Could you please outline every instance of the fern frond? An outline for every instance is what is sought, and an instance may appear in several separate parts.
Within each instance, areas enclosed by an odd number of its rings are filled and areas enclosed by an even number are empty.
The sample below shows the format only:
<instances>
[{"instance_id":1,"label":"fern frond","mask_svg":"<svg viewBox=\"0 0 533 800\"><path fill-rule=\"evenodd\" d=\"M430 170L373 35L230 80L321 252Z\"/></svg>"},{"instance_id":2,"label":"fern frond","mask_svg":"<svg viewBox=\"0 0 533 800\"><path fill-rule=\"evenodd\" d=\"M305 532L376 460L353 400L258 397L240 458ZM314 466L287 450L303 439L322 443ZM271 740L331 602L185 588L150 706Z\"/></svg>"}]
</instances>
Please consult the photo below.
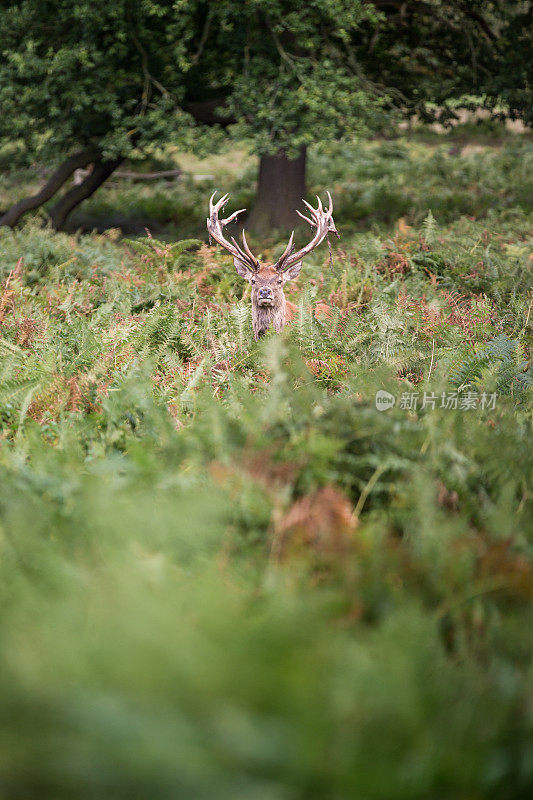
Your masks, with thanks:
<instances>
[{"instance_id":1,"label":"fern frond","mask_svg":"<svg viewBox=\"0 0 533 800\"><path fill-rule=\"evenodd\" d=\"M248 339L249 335L250 319L250 307L243 303L238 303L232 307L231 315L234 322L240 350L244 350L245 343Z\"/></svg>"},{"instance_id":2,"label":"fern frond","mask_svg":"<svg viewBox=\"0 0 533 800\"><path fill-rule=\"evenodd\" d=\"M180 402L183 410L190 413L194 408L194 390L197 386L204 373L205 367L205 357L197 366L180 395Z\"/></svg>"},{"instance_id":3,"label":"fern frond","mask_svg":"<svg viewBox=\"0 0 533 800\"><path fill-rule=\"evenodd\" d=\"M435 242L437 234L437 223L430 208L425 218L422 223L423 234L426 242L431 245Z\"/></svg>"}]
</instances>

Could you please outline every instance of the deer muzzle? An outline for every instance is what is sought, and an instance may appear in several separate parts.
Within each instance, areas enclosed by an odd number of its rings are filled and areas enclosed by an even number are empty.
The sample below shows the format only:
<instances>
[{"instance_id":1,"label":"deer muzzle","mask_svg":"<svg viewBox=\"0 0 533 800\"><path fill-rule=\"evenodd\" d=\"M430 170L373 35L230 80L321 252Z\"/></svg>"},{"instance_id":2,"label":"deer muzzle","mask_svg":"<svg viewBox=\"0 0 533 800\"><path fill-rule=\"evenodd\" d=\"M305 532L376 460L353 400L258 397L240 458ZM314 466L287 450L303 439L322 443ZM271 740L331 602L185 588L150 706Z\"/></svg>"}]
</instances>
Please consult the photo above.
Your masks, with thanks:
<instances>
[{"instance_id":1,"label":"deer muzzle","mask_svg":"<svg viewBox=\"0 0 533 800\"><path fill-rule=\"evenodd\" d=\"M272 291L269 287L263 287L258 290L257 295L257 302L259 306L264 307L268 307L273 305L274 299Z\"/></svg>"}]
</instances>

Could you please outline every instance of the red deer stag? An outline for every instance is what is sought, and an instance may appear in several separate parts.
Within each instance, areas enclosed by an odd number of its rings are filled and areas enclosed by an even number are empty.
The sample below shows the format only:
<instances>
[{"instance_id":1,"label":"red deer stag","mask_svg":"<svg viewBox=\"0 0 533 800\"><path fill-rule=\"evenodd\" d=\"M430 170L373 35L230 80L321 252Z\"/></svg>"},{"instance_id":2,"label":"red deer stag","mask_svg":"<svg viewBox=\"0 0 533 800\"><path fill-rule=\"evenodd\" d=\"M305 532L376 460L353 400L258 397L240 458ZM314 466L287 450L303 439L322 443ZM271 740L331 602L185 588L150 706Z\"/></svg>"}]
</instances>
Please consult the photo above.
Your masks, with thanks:
<instances>
[{"instance_id":1,"label":"red deer stag","mask_svg":"<svg viewBox=\"0 0 533 800\"><path fill-rule=\"evenodd\" d=\"M285 324L286 299L283 290L284 282L297 278L302 266L302 259L318 246L332 232L339 236L333 220L333 203L328 191L329 207L326 211L317 195L318 205L316 209L304 200L311 218L306 217L297 210L297 213L316 230L310 242L300 250L294 252L294 230L284 252L274 264L261 264L250 251L243 229L242 236L242 249L233 237L228 242L223 233L223 228L236 219L245 209L238 210L226 219L220 220L218 216L230 197L226 193L218 202L214 203L216 192L210 197L207 227L210 237L234 256L234 264L238 274L248 280L252 287L251 297L252 303L252 321L254 336L256 340L265 334L271 323L276 331L280 332Z\"/></svg>"}]
</instances>

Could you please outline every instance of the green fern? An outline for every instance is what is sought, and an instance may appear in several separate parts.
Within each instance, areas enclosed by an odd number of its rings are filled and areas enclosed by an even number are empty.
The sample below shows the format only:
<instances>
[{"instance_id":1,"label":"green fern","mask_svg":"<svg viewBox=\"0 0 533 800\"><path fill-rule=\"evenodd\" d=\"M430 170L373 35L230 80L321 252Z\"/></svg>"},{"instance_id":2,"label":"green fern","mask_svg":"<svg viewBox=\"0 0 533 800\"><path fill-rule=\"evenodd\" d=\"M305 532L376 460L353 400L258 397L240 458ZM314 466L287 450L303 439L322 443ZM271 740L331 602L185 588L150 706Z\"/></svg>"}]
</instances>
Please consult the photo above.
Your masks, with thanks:
<instances>
[{"instance_id":1,"label":"green fern","mask_svg":"<svg viewBox=\"0 0 533 800\"><path fill-rule=\"evenodd\" d=\"M370 309L371 319L370 325L374 333L370 347L371 352L377 360L382 360L391 364L401 350L407 345L405 334L405 319L394 310L379 300L372 304Z\"/></svg>"},{"instance_id":2,"label":"green fern","mask_svg":"<svg viewBox=\"0 0 533 800\"><path fill-rule=\"evenodd\" d=\"M240 350L244 350L245 344L249 338L249 334L251 314L249 305L242 303L237 303L232 308L231 315L234 322Z\"/></svg>"},{"instance_id":3,"label":"green fern","mask_svg":"<svg viewBox=\"0 0 533 800\"><path fill-rule=\"evenodd\" d=\"M454 364L450 372L450 381L460 389L478 385L488 378L487 370L491 370L494 376L496 390L500 393L508 393L514 389L523 390L531 388L533 381L533 371L523 357L524 351L517 340L511 339L502 333L488 342L477 353L472 353L467 346L463 348L461 354Z\"/></svg>"},{"instance_id":4,"label":"green fern","mask_svg":"<svg viewBox=\"0 0 533 800\"><path fill-rule=\"evenodd\" d=\"M136 252L143 254L155 254L157 251L170 252L177 256L187 250L195 250L202 246L203 242L200 240L191 238L172 243L162 241L152 237L147 237L140 239L132 239L126 238L122 239L122 243L126 245Z\"/></svg>"},{"instance_id":5,"label":"green fern","mask_svg":"<svg viewBox=\"0 0 533 800\"><path fill-rule=\"evenodd\" d=\"M298 340L302 350L314 353L317 347L318 327L314 318L313 309L313 296L310 287L306 286L300 297L299 306L299 311L297 321Z\"/></svg>"},{"instance_id":6,"label":"green fern","mask_svg":"<svg viewBox=\"0 0 533 800\"><path fill-rule=\"evenodd\" d=\"M423 234L425 240L429 245L433 245L436 239L437 235L437 223L432 212L430 208L425 218L422 223Z\"/></svg>"},{"instance_id":7,"label":"green fern","mask_svg":"<svg viewBox=\"0 0 533 800\"><path fill-rule=\"evenodd\" d=\"M185 387L180 394L180 401L183 410L188 413L192 412L194 408L194 391L200 382L205 370L206 359L203 359L197 366L187 382Z\"/></svg>"},{"instance_id":8,"label":"green fern","mask_svg":"<svg viewBox=\"0 0 533 800\"><path fill-rule=\"evenodd\" d=\"M191 357L191 349L183 340L180 329L180 324L174 306L168 305L160 305L155 307L146 315L145 322L129 336L128 340L139 353L144 356L151 356L162 354L165 350L169 350L186 359Z\"/></svg>"},{"instance_id":9,"label":"green fern","mask_svg":"<svg viewBox=\"0 0 533 800\"><path fill-rule=\"evenodd\" d=\"M471 349L468 345L461 348L459 356L455 358L454 363L449 374L450 383L461 390L479 383L483 369L494 363L495 359L488 349L484 349L476 353L472 353Z\"/></svg>"}]
</instances>

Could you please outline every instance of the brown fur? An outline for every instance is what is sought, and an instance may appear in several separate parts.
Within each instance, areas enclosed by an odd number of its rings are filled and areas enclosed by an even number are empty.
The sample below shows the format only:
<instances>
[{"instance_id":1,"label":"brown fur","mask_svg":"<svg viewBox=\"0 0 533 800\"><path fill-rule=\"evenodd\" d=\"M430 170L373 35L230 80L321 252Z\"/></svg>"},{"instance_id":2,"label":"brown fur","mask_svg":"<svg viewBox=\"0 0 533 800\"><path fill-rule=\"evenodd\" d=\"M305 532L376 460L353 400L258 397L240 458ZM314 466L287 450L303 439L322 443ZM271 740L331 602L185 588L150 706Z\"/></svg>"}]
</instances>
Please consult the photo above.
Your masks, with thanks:
<instances>
[{"instance_id":1,"label":"brown fur","mask_svg":"<svg viewBox=\"0 0 533 800\"><path fill-rule=\"evenodd\" d=\"M239 259L235 258L234 261L237 272L251 284L252 288L251 296L252 304L252 322L254 337L257 340L266 333L271 324L276 332L280 332L285 324L286 301L283 289L284 284L289 280L296 278L301 268L301 261L285 272L278 272L272 265L260 265L259 270L252 274ZM268 297L261 296L268 293Z\"/></svg>"},{"instance_id":2,"label":"brown fur","mask_svg":"<svg viewBox=\"0 0 533 800\"><path fill-rule=\"evenodd\" d=\"M317 209L313 208L307 201L303 201L308 210L309 217L297 212L315 231L309 243L295 252L293 230L287 246L274 265L261 264L251 251L242 230L242 248L232 236L230 241L224 236L223 228L236 219L243 209L234 212L227 219L219 220L219 212L227 203L229 195L225 194L215 204L216 190L211 196L209 203L209 216L206 222L210 237L227 250L234 256L234 263L237 273L251 283L252 319L254 336L256 340L265 334L272 323L276 332L280 332L285 324L286 301L283 289L285 282L297 278L302 266L302 259L319 245L330 232L338 235L333 219L333 201L328 191L329 207L325 210L320 199L317 195Z\"/></svg>"}]
</instances>

